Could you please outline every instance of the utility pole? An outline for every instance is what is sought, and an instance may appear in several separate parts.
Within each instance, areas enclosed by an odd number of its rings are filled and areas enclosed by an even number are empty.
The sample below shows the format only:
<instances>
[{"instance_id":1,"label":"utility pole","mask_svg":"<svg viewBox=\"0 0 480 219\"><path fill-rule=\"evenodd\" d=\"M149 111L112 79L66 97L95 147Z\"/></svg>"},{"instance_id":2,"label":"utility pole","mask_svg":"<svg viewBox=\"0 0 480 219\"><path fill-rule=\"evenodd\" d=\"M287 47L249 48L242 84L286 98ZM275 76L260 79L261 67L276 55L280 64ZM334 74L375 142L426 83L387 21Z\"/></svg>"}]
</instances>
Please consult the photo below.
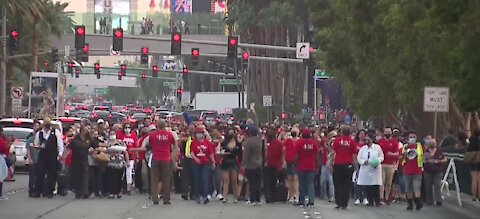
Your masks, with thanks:
<instances>
[{"instance_id":1,"label":"utility pole","mask_svg":"<svg viewBox=\"0 0 480 219\"><path fill-rule=\"evenodd\" d=\"M0 69L1 67L0 86L0 115L5 115L6 113L6 97L7 93L6 72L7 50L7 27L6 29L7 22L6 13L6 8L3 8L2 29L2 34L0 35L4 36L3 40L2 41L3 45L2 50L2 57L1 64Z\"/></svg>"}]
</instances>

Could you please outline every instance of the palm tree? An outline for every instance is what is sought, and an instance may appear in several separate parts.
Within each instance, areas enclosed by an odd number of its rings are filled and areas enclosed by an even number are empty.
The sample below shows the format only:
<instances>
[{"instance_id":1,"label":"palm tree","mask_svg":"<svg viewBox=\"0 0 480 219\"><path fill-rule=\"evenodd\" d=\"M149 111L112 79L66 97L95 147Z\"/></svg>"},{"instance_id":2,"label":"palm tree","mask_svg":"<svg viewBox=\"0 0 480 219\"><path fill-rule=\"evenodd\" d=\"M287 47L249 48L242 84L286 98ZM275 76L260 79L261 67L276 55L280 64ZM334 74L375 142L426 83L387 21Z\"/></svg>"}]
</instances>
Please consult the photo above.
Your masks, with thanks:
<instances>
[{"instance_id":1,"label":"palm tree","mask_svg":"<svg viewBox=\"0 0 480 219\"><path fill-rule=\"evenodd\" d=\"M41 0L4 0L0 1L0 8L5 9L6 9L8 15L9 13L14 14L17 16L21 17L27 21L33 21L34 17L32 12L40 11L42 7L41 2Z\"/></svg>"}]
</instances>

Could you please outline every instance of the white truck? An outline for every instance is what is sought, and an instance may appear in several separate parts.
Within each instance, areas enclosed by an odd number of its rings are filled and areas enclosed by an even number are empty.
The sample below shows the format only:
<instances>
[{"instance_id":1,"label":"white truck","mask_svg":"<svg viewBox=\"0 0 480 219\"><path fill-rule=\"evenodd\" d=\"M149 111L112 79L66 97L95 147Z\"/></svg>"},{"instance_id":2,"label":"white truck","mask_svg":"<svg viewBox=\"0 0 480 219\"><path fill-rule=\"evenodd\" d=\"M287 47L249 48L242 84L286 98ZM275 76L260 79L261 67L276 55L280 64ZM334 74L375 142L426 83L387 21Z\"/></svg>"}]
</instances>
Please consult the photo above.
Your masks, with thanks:
<instances>
[{"instance_id":1,"label":"white truck","mask_svg":"<svg viewBox=\"0 0 480 219\"><path fill-rule=\"evenodd\" d=\"M236 92L197 92L191 104L194 110L214 110L220 113L231 113L233 108L239 108L238 93ZM245 101L244 106L246 106L247 100L245 93L244 103Z\"/></svg>"}]
</instances>

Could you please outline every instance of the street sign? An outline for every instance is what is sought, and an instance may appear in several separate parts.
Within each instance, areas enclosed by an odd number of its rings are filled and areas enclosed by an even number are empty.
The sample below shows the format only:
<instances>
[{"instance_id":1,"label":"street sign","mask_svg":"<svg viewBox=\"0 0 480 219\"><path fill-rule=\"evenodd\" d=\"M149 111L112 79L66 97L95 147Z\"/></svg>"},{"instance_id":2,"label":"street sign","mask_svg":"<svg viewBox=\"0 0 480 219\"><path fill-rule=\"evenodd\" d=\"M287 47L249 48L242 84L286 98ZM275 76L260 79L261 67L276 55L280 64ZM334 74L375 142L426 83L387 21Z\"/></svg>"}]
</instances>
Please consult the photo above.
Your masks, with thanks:
<instances>
[{"instance_id":1,"label":"street sign","mask_svg":"<svg viewBox=\"0 0 480 219\"><path fill-rule=\"evenodd\" d=\"M65 45L65 50L64 48L65 56L65 57L69 57L70 55L70 47L71 46Z\"/></svg>"},{"instance_id":2,"label":"street sign","mask_svg":"<svg viewBox=\"0 0 480 219\"><path fill-rule=\"evenodd\" d=\"M424 90L424 111L427 112L449 112L449 88L447 87L425 87Z\"/></svg>"},{"instance_id":3,"label":"street sign","mask_svg":"<svg viewBox=\"0 0 480 219\"><path fill-rule=\"evenodd\" d=\"M113 50L113 45L111 45L110 48L110 55L115 56L119 56L122 54L120 53L122 52Z\"/></svg>"},{"instance_id":4,"label":"street sign","mask_svg":"<svg viewBox=\"0 0 480 219\"><path fill-rule=\"evenodd\" d=\"M219 85L237 85L237 79L220 79L219 83L221 84ZM243 83L242 82L239 78L238 83L239 84Z\"/></svg>"},{"instance_id":5,"label":"street sign","mask_svg":"<svg viewBox=\"0 0 480 219\"><path fill-rule=\"evenodd\" d=\"M69 96L73 96L76 92L76 86L68 86L67 89L67 93Z\"/></svg>"},{"instance_id":6,"label":"street sign","mask_svg":"<svg viewBox=\"0 0 480 219\"><path fill-rule=\"evenodd\" d=\"M263 97L263 106L266 107L271 107L272 105L272 96L268 95L264 96Z\"/></svg>"},{"instance_id":7,"label":"street sign","mask_svg":"<svg viewBox=\"0 0 480 219\"><path fill-rule=\"evenodd\" d=\"M15 115L20 115L22 112L22 99L15 98L13 99L12 100L12 113Z\"/></svg>"},{"instance_id":8,"label":"street sign","mask_svg":"<svg viewBox=\"0 0 480 219\"><path fill-rule=\"evenodd\" d=\"M163 82L163 86L168 87L175 88L179 87L179 83L175 81L171 82L172 81L166 81L168 82Z\"/></svg>"},{"instance_id":9,"label":"street sign","mask_svg":"<svg viewBox=\"0 0 480 219\"><path fill-rule=\"evenodd\" d=\"M186 91L182 94L181 101L182 106L188 106L190 105L190 101L191 95L189 91Z\"/></svg>"},{"instance_id":10,"label":"street sign","mask_svg":"<svg viewBox=\"0 0 480 219\"><path fill-rule=\"evenodd\" d=\"M94 93L97 95L106 95L108 92L108 88L94 88Z\"/></svg>"},{"instance_id":11,"label":"street sign","mask_svg":"<svg viewBox=\"0 0 480 219\"><path fill-rule=\"evenodd\" d=\"M326 71L317 69L316 68L314 77L317 79L328 79L331 77L327 75Z\"/></svg>"},{"instance_id":12,"label":"street sign","mask_svg":"<svg viewBox=\"0 0 480 219\"><path fill-rule=\"evenodd\" d=\"M17 87L12 87L11 90L11 98L14 99L22 99L23 97L23 87L15 86Z\"/></svg>"},{"instance_id":13,"label":"street sign","mask_svg":"<svg viewBox=\"0 0 480 219\"><path fill-rule=\"evenodd\" d=\"M309 59L310 57L310 43L301 42L296 44L296 58L299 59Z\"/></svg>"}]
</instances>

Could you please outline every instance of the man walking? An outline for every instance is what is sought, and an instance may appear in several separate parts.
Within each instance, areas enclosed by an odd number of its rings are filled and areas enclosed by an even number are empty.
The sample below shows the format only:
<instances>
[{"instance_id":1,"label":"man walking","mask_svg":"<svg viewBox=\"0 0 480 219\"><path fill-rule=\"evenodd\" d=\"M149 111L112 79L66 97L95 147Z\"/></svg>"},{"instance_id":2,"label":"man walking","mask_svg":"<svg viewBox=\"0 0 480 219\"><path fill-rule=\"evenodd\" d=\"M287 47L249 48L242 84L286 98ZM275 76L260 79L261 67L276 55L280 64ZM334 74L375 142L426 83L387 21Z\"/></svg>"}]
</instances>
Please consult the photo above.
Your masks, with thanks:
<instances>
[{"instance_id":1,"label":"man walking","mask_svg":"<svg viewBox=\"0 0 480 219\"><path fill-rule=\"evenodd\" d=\"M178 145L173 136L171 132L166 129L167 122L162 118L158 123L158 130L155 131L149 134L149 144L151 147L152 152L151 179L151 197L154 204L158 204L159 200L159 192L158 185L160 181L163 185L162 186L162 193L165 205L170 205L171 179L171 162L173 162L174 167L176 170L177 164L176 158L177 158ZM173 147L173 157L172 154L172 145Z\"/></svg>"},{"instance_id":2,"label":"man walking","mask_svg":"<svg viewBox=\"0 0 480 219\"><path fill-rule=\"evenodd\" d=\"M36 191L33 197L40 197L40 193L43 192L43 197L53 198L53 193L57 177L57 172L59 165L58 159L59 161L63 155L64 145L61 136L60 132L52 127L51 119L47 117L43 121L43 129L37 133L34 142L34 147L38 148L40 149L38 158L38 162L36 168L37 175L35 185ZM46 190L42 192L42 188L44 188L45 177L46 175Z\"/></svg>"},{"instance_id":3,"label":"man walking","mask_svg":"<svg viewBox=\"0 0 480 219\"><path fill-rule=\"evenodd\" d=\"M249 182L250 190L250 201L251 205L260 205L261 177L262 155L262 141L260 137L258 137L259 130L254 126L247 126L247 130L246 128L248 138L244 143L244 149L242 161L242 167L245 171Z\"/></svg>"}]
</instances>

